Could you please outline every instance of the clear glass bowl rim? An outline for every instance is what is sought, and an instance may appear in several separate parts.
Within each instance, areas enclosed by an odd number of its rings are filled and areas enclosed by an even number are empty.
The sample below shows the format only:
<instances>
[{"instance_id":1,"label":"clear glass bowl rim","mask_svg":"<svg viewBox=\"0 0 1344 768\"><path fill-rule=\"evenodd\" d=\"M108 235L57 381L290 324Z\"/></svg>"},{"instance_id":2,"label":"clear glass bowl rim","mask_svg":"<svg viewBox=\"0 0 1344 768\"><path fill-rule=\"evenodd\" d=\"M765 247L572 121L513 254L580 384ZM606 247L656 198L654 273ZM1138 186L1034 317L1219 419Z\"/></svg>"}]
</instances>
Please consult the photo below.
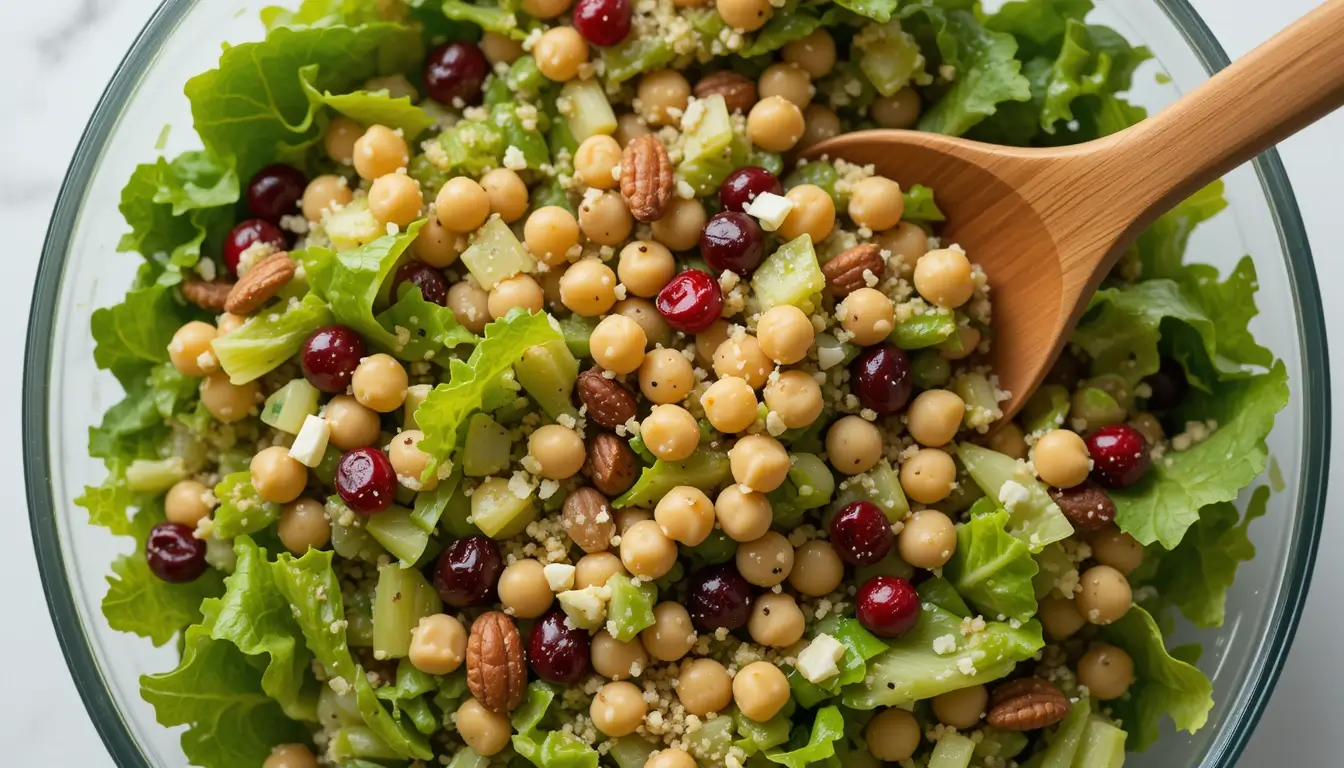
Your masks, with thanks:
<instances>
[{"instance_id":1,"label":"clear glass bowl rim","mask_svg":"<svg viewBox=\"0 0 1344 768\"><path fill-rule=\"evenodd\" d=\"M102 676L77 611L63 559L50 482L48 422L49 388L57 301L62 269L81 204L81 192L91 178L119 115L120 105L129 97L141 73L151 65L161 43L198 0L165 0L151 17L116 70L85 129L63 181L42 250L29 318L23 379L22 414L25 477L30 520L40 575L56 633L80 696L111 757L119 766L150 767ZM1273 633L1271 656L1249 674L1253 679L1248 700L1238 703L1218 728L1233 731L1210 768L1234 767L1270 698L1296 633L1315 561L1325 509L1330 423L1329 370L1322 302L1307 235L1295 197L1278 153L1272 150L1254 161L1255 170L1272 205L1293 286L1306 375L1295 384L1304 402L1303 456L1299 536L1287 563L1286 594L1280 595L1281 614ZM1227 54L1187 0L1155 0L1176 25L1211 75L1229 64Z\"/></svg>"}]
</instances>

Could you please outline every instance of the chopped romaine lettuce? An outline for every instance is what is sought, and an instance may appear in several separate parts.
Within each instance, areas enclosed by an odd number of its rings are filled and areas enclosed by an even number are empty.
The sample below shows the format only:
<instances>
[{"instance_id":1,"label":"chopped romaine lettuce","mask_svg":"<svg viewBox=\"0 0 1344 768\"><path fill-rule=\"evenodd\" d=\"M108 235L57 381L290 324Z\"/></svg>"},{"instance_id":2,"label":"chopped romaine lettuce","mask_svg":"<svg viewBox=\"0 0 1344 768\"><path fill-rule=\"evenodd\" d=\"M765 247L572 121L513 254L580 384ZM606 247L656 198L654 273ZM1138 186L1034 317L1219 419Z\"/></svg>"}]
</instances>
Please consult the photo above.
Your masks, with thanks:
<instances>
[{"instance_id":1,"label":"chopped romaine lettuce","mask_svg":"<svg viewBox=\"0 0 1344 768\"><path fill-rule=\"evenodd\" d=\"M1178 729L1193 733L1205 724L1213 704L1211 683L1201 671L1190 664L1173 658L1166 649L1162 634L1153 618L1141 607L1134 605L1124 617L1101 629L1101 635L1107 641L1125 650L1134 661L1135 681L1127 696L1108 704L1129 731L1129 748L1140 752L1157 740L1160 720L1164 714L1169 715Z\"/></svg>"},{"instance_id":2,"label":"chopped romaine lettuce","mask_svg":"<svg viewBox=\"0 0 1344 768\"><path fill-rule=\"evenodd\" d=\"M1073 527L1048 494L1044 485L1021 463L1007 456L968 442L962 442L956 450L967 471L986 495L1009 512L1009 533L1026 543L1033 552L1038 552L1047 545L1072 535ZM1009 504L1002 501L1004 485L1014 483L1025 491L1025 498Z\"/></svg>"},{"instance_id":3,"label":"chopped romaine lettuce","mask_svg":"<svg viewBox=\"0 0 1344 768\"><path fill-rule=\"evenodd\" d=\"M694 486L708 493L720 487L729 481L731 474L728 458L724 453L700 448L689 457L681 461L672 462L659 460L650 467L645 468L636 482L627 492L611 502L614 508L634 507L651 508L665 495L674 488L681 485Z\"/></svg>"},{"instance_id":4,"label":"chopped romaine lettuce","mask_svg":"<svg viewBox=\"0 0 1344 768\"><path fill-rule=\"evenodd\" d=\"M331 323L332 313L322 299L311 293L299 301L295 300L280 309L257 315L239 328L214 340L212 347L224 371L228 373L233 384L240 385L258 379L298 353L307 337L318 328Z\"/></svg>"},{"instance_id":5,"label":"chopped romaine lettuce","mask_svg":"<svg viewBox=\"0 0 1344 768\"><path fill-rule=\"evenodd\" d=\"M958 528L956 550L944 569L944 575L966 600L987 616L1004 616L1022 621L1030 619L1036 612L1037 605L1032 583L1038 569L1026 544L1006 532L1010 514L997 510L991 513L974 516Z\"/></svg>"},{"instance_id":6,"label":"chopped romaine lettuce","mask_svg":"<svg viewBox=\"0 0 1344 768\"><path fill-rule=\"evenodd\" d=\"M262 500L252 485L249 472L238 472L224 477L214 490L214 494L219 501L219 506L214 510L212 531L214 535L226 539L262 530L279 518L282 505Z\"/></svg>"},{"instance_id":7,"label":"chopped romaine lettuce","mask_svg":"<svg viewBox=\"0 0 1344 768\"><path fill-rule=\"evenodd\" d=\"M818 710L806 744L792 750L772 749L766 751L765 756L771 762L791 768L805 768L823 763L835 755L835 742L844 739L844 719L838 707L828 706Z\"/></svg>"}]
</instances>

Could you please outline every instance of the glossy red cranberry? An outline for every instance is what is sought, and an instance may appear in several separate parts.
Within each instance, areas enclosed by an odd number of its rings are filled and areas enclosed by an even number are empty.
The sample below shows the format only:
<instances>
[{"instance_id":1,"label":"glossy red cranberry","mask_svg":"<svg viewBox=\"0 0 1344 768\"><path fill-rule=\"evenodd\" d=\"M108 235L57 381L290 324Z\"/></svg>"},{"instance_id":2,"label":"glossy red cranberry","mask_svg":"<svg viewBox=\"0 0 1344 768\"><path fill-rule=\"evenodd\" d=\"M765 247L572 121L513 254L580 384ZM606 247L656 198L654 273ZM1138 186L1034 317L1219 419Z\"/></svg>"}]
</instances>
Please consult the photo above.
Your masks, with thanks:
<instances>
[{"instance_id":1,"label":"glossy red cranberry","mask_svg":"<svg viewBox=\"0 0 1344 768\"><path fill-rule=\"evenodd\" d=\"M877 345L865 348L855 359L851 365L851 386L862 406L884 415L898 412L906 406L914 390L914 381L909 357L904 351L888 341Z\"/></svg>"},{"instance_id":2,"label":"glossy red cranberry","mask_svg":"<svg viewBox=\"0 0 1344 768\"><path fill-rule=\"evenodd\" d=\"M446 604L456 608L466 608L480 606L493 602L498 581L503 569L503 559L495 541L485 536L475 535L454 540L440 555L435 566L434 585L440 596Z\"/></svg>"},{"instance_id":3,"label":"glossy red cranberry","mask_svg":"<svg viewBox=\"0 0 1344 768\"><path fill-rule=\"evenodd\" d=\"M753 166L747 166L734 171L722 182L719 192L719 200L724 211L744 212L746 205L762 193L785 194L782 185L776 176L764 168Z\"/></svg>"},{"instance_id":4,"label":"glossy red cranberry","mask_svg":"<svg viewBox=\"0 0 1344 768\"><path fill-rule=\"evenodd\" d=\"M891 523L877 505L868 501L856 501L844 507L833 517L829 527L830 543L843 560L853 565L863 565L875 563L883 559L890 550L893 542Z\"/></svg>"},{"instance_id":5,"label":"glossy red cranberry","mask_svg":"<svg viewBox=\"0 0 1344 768\"><path fill-rule=\"evenodd\" d=\"M1114 488L1124 488L1134 485L1143 477L1150 465L1149 448L1143 435L1131 426L1121 424L1100 428L1086 437L1086 444L1093 463L1091 476L1107 487Z\"/></svg>"},{"instance_id":6,"label":"glossy red cranberry","mask_svg":"<svg viewBox=\"0 0 1344 768\"><path fill-rule=\"evenodd\" d=\"M627 38L631 29L632 8L629 0L578 0L573 7L573 25L583 38L591 44L601 46L611 46L619 44Z\"/></svg>"},{"instance_id":7,"label":"glossy red cranberry","mask_svg":"<svg viewBox=\"0 0 1344 768\"><path fill-rule=\"evenodd\" d=\"M898 637L913 628L918 621L921 611L921 601L914 587L905 579L889 576L876 576L869 579L860 586L856 596L856 614L861 624L878 637L893 638Z\"/></svg>"},{"instance_id":8,"label":"glossy red cranberry","mask_svg":"<svg viewBox=\"0 0 1344 768\"><path fill-rule=\"evenodd\" d=\"M687 609L695 625L702 631L711 632L721 628L732 631L746 625L751 614L753 595L750 585L732 564L707 566L691 576L687 593Z\"/></svg>"},{"instance_id":9,"label":"glossy red cranberry","mask_svg":"<svg viewBox=\"0 0 1344 768\"><path fill-rule=\"evenodd\" d=\"M423 80L428 93L434 100L450 106L456 98L470 104L477 101L481 94L483 84L490 71L490 66L482 52L475 44L468 42L453 42L434 49L426 60L423 71Z\"/></svg>"},{"instance_id":10,"label":"glossy red cranberry","mask_svg":"<svg viewBox=\"0 0 1344 768\"><path fill-rule=\"evenodd\" d=\"M270 222L260 219L249 219L238 224L227 234L223 246L223 257L225 265L230 272L236 274L240 258L243 252L256 243L261 242L267 243L277 250L284 250L288 248L288 242L282 230Z\"/></svg>"},{"instance_id":11,"label":"glossy red cranberry","mask_svg":"<svg viewBox=\"0 0 1344 768\"><path fill-rule=\"evenodd\" d=\"M671 327L679 331L693 334L705 330L720 317L723 307L723 295L716 279L699 270L687 270L674 277L659 293L656 299L656 308Z\"/></svg>"},{"instance_id":12,"label":"glossy red cranberry","mask_svg":"<svg viewBox=\"0 0 1344 768\"><path fill-rule=\"evenodd\" d=\"M727 270L743 276L750 275L766 256L763 232L757 222L745 213L721 212L710 219L702 233L700 241L701 255L709 266L717 272Z\"/></svg>"},{"instance_id":13,"label":"glossy red cranberry","mask_svg":"<svg viewBox=\"0 0 1344 768\"><path fill-rule=\"evenodd\" d=\"M308 181L304 173L291 166L282 164L274 164L261 169L250 180L247 191L247 199L248 207L255 216L278 225L282 216L298 214L299 203L307 186Z\"/></svg>"},{"instance_id":14,"label":"glossy red cranberry","mask_svg":"<svg viewBox=\"0 0 1344 768\"><path fill-rule=\"evenodd\" d=\"M206 545L204 541L194 537L192 528L179 523L163 522L153 527L148 536L145 547L146 558L151 571L161 579L168 582L179 583L194 581L205 571L207 564L205 559Z\"/></svg>"},{"instance_id":15,"label":"glossy red cranberry","mask_svg":"<svg viewBox=\"0 0 1344 768\"><path fill-rule=\"evenodd\" d=\"M386 454L374 447L365 447L344 452L338 463L335 478L335 484L339 495L350 508L359 513L369 515L379 513L390 507L394 501L397 487L396 473Z\"/></svg>"},{"instance_id":16,"label":"glossy red cranberry","mask_svg":"<svg viewBox=\"0 0 1344 768\"><path fill-rule=\"evenodd\" d=\"M1182 402L1188 391L1188 381L1183 366L1177 361L1171 358L1163 358L1159 370L1143 380L1149 387L1152 393L1147 397L1147 409L1162 411L1174 408Z\"/></svg>"},{"instance_id":17,"label":"glossy red cranberry","mask_svg":"<svg viewBox=\"0 0 1344 768\"><path fill-rule=\"evenodd\" d=\"M423 298L428 302L442 306L447 306L447 299L448 287L445 279L439 271L421 262L410 261L400 267L395 274L393 292L394 297L403 283L410 283L419 287Z\"/></svg>"},{"instance_id":18,"label":"glossy red cranberry","mask_svg":"<svg viewBox=\"0 0 1344 768\"><path fill-rule=\"evenodd\" d=\"M361 336L346 325L332 325L316 329L305 341L300 358L301 368L307 381L321 391L333 394L343 394L350 385L353 372L366 355L366 346Z\"/></svg>"},{"instance_id":19,"label":"glossy red cranberry","mask_svg":"<svg viewBox=\"0 0 1344 768\"><path fill-rule=\"evenodd\" d=\"M555 608L544 615L534 626L528 640L527 657L530 664L539 677L551 683L570 685L577 683L588 673L590 654L590 638L588 632L573 626L562 610Z\"/></svg>"}]
</instances>

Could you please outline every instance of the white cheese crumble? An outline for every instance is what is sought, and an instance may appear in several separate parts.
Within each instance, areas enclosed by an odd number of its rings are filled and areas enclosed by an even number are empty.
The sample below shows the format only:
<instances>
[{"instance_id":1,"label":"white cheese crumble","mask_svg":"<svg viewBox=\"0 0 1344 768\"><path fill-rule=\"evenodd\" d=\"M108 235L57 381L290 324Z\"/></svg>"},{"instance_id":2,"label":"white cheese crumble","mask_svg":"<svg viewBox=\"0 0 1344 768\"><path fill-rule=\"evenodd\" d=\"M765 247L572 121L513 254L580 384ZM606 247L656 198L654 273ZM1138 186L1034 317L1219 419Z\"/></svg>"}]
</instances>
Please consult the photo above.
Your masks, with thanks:
<instances>
[{"instance_id":1,"label":"white cheese crumble","mask_svg":"<svg viewBox=\"0 0 1344 768\"><path fill-rule=\"evenodd\" d=\"M798 654L796 667L803 677L814 684L818 684L840 673L838 662L844 656L845 646L828 634L821 633L803 651Z\"/></svg>"}]
</instances>

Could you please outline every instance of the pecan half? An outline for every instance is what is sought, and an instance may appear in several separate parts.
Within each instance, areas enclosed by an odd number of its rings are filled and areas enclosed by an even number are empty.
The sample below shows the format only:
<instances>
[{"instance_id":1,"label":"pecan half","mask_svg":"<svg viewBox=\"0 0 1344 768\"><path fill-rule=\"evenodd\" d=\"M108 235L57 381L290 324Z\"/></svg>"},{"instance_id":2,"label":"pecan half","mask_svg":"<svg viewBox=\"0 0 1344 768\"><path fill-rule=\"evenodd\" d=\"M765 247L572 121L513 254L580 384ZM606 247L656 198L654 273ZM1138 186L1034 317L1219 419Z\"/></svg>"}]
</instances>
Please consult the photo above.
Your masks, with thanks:
<instances>
[{"instance_id":1,"label":"pecan half","mask_svg":"<svg viewBox=\"0 0 1344 768\"><path fill-rule=\"evenodd\" d=\"M187 280L182 283L181 288L184 299L203 309L217 313L225 312L226 302L234 284L230 282L216 281Z\"/></svg>"},{"instance_id":2,"label":"pecan half","mask_svg":"<svg viewBox=\"0 0 1344 768\"><path fill-rule=\"evenodd\" d=\"M641 469L634 453L625 440L609 432L598 432L590 438L588 446L588 458L583 469L585 475L589 477L597 489L609 497L619 496L631 487L635 481Z\"/></svg>"},{"instance_id":3,"label":"pecan half","mask_svg":"<svg viewBox=\"0 0 1344 768\"><path fill-rule=\"evenodd\" d=\"M693 90L696 99L706 99L714 95L722 96L729 112L747 113L758 100L757 86L752 80L738 73L729 71L720 71L709 75L698 81Z\"/></svg>"},{"instance_id":4,"label":"pecan half","mask_svg":"<svg viewBox=\"0 0 1344 768\"><path fill-rule=\"evenodd\" d=\"M837 298L843 298L859 288L867 287L865 272L869 271L880 280L884 270L884 263L880 255L881 247L873 243L857 245L841 253L824 264L822 268L830 293Z\"/></svg>"},{"instance_id":5,"label":"pecan half","mask_svg":"<svg viewBox=\"0 0 1344 768\"><path fill-rule=\"evenodd\" d=\"M1108 526L1115 519L1116 509L1114 503L1100 485L1090 480L1068 489L1051 487L1049 491L1050 496L1077 530L1085 532L1097 531Z\"/></svg>"},{"instance_id":6,"label":"pecan half","mask_svg":"<svg viewBox=\"0 0 1344 768\"><path fill-rule=\"evenodd\" d=\"M285 253L276 253L253 265L239 280L230 291L226 300L225 309L232 314L244 315L253 312L278 293L293 277L297 268L296 263Z\"/></svg>"},{"instance_id":7,"label":"pecan half","mask_svg":"<svg viewBox=\"0 0 1344 768\"><path fill-rule=\"evenodd\" d=\"M609 550L611 544L611 539L615 532L614 516L605 496L594 488L584 487L573 491L564 501L561 519L562 527L574 542L588 554Z\"/></svg>"},{"instance_id":8,"label":"pecan half","mask_svg":"<svg viewBox=\"0 0 1344 768\"><path fill-rule=\"evenodd\" d=\"M621 384L604 376L601 369L595 367L585 372L578 377L576 389L582 402L586 407L586 415L598 424L610 428L621 426L636 416L637 410L635 398L632 393Z\"/></svg>"},{"instance_id":9,"label":"pecan half","mask_svg":"<svg viewBox=\"0 0 1344 768\"><path fill-rule=\"evenodd\" d=\"M650 134L633 139L625 148L622 155L620 189L623 198L635 219L647 223L660 219L670 204L675 186L673 168L666 150L656 136Z\"/></svg>"},{"instance_id":10,"label":"pecan half","mask_svg":"<svg viewBox=\"0 0 1344 768\"><path fill-rule=\"evenodd\" d=\"M490 611L479 616L472 624L468 640L466 660L468 688L483 707L498 714L507 714L520 705L527 679L527 671L520 635L512 618L500 611Z\"/></svg>"},{"instance_id":11,"label":"pecan half","mask_svg":"<svg viewBox=\"0 0 1344 768\"><path fill-rule=\"evenodd\" d=\"M1038 677L1028 677L1010 681L999 686L992 694L986 719L989 724L1000 729L1016 731L1029 731L1041 729L1057 723L1064 719L1070 709L1069 701L1061 691L1051 683Z\"/></svg>"}]
</instances>

